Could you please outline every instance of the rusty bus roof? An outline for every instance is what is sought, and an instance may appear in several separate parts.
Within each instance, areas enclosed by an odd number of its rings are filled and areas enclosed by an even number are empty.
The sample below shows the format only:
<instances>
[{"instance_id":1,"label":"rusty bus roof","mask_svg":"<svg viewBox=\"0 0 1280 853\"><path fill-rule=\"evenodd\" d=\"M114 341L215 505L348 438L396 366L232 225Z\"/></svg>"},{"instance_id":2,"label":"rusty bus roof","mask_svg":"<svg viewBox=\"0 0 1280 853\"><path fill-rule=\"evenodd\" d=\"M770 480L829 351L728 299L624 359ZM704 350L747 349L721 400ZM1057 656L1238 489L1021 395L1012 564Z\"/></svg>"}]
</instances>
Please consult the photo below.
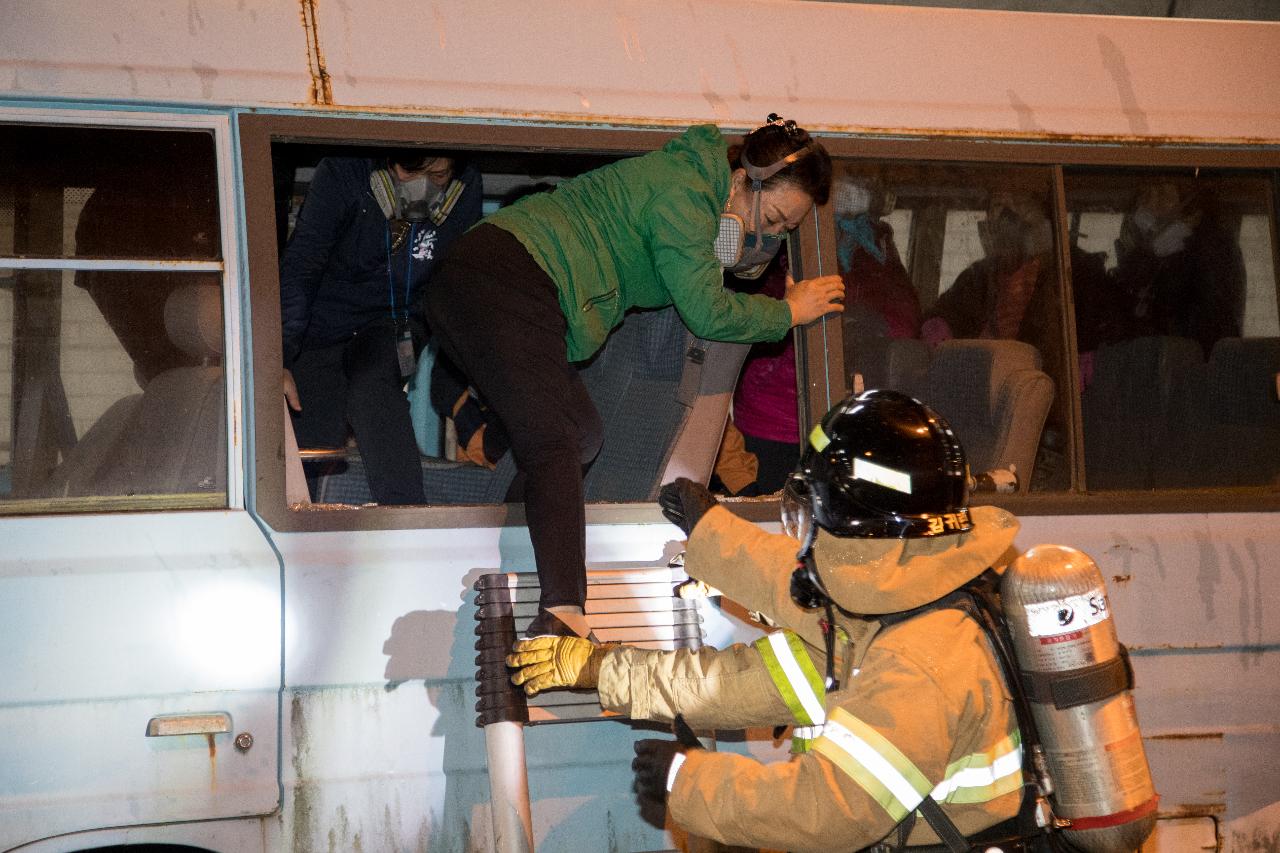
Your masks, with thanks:
<instances>
[{"instance_id":1,"label":"rusty bus roof","mask_svg":"<svg viewBox=\"0 0 1280 853\"><path fill-rule=\"evenodd\" d=\"M1280 140L1280 23L1162 19L823 3L800 0L722 0L583 3L553 0L517 7L478 0L417 4L376 0L345 3L192 0L181 9L162 0L108 0L76 6L74 15L54 0L24 0L10 5L0 35L0 96L25 100L72 99L145 105L219 106L425 116L487 121L658 127L713 121L727 128L753 128L774 110L819 131L1034 139L1269 144Z\"/></svg>"}]
</instances>

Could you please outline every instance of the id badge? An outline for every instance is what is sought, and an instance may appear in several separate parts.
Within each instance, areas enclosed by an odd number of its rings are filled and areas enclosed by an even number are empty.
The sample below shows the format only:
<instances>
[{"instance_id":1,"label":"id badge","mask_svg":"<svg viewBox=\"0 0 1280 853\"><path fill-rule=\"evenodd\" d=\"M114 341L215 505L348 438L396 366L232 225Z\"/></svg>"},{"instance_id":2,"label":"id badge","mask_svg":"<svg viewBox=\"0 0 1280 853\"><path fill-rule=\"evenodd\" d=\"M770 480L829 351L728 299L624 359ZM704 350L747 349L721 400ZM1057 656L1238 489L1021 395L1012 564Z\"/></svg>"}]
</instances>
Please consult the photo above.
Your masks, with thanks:
<instances>
[{"instance_id":1,"label":"id badge","mask_svg":"<svg viewBox=\"0 0 1280 853\"><path fill-rule=\"evenodd\" d=\"M404 378L413 375L416 369L416 362L411 331L408 326L397 327L396 336L396 349L400 375Z\"/></svg>"}]
</instances>

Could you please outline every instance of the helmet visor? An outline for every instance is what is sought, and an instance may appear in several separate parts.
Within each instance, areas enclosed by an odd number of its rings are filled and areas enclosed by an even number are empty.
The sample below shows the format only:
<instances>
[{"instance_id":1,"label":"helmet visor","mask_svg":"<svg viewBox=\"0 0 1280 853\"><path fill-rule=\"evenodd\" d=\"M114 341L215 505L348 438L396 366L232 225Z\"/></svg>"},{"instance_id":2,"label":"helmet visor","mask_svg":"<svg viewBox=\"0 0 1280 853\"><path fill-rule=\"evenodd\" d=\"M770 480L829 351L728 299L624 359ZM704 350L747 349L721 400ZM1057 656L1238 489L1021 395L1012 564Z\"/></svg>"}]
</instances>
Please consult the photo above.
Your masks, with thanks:
<instances>
[{"instance_id":1,"label":"helmet visor","mask_svg":"<svg viewBox=\"0 0 1280 853\"><path fill-rule=\"evenodd\" d=\"M784 533L802 543L808 542L813 530L814 523L811 497L808 484L802 475L793 472L788 478L783 487L781 502L781 522Z\"/></svg>"}]
</instances>

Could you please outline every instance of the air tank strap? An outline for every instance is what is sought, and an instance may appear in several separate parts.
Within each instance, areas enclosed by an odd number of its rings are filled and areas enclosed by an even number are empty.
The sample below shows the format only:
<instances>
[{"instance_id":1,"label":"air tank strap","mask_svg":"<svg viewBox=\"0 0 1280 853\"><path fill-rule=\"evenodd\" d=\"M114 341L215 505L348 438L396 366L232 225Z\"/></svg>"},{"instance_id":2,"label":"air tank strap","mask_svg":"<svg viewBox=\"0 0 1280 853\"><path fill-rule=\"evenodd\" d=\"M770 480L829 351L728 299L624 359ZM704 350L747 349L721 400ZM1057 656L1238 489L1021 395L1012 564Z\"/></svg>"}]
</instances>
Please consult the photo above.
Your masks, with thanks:
<instances>
[{"instance_id":1,"label":"air tank strap","mask_svg":"<svg viewBox=\"0 0 1280 853\"><path fill-rule=\"evenodd\" d=\"M991 642L996 659L1009 686L1022 741L1024 785L1022 800L1016 816L986 831L1004 834L1013 828L1015 838L1000 841L996 846L1006 850L1025 850L1048 838L1039 818L1041 781L1045 773L1040 736L1030 709L1029 698L1015 677L1019 671L998 599L999 577L994 570L988 569L965 585L940 599L910 611L875 616L885 628L927 611L952 608L961 610L978 624ZM953 853L977 849L972 842L984 837L985 831L968 840L963 836L950 818L930 796L917 809L935 831L943 843L923 850ZM902 851L904 840L900 837L896 843L887 838L868 851Z\"/></svg>"},{"instance_id":2,"label":"air tank strap","mask_svg":"<svg viewBox=\"0 0 1280 853\"><path fill-rule=\"evenodd\" d=\"M1057 709L1062 710L1107 699L1133 687L1133 676L1128 657L1127 649L1121 644L1119 655L1105 662L1068 671L1048 673L1020 670L1021 682L1029 700L1044 705L1053 704Z\"/></svg>"}]
</instances>

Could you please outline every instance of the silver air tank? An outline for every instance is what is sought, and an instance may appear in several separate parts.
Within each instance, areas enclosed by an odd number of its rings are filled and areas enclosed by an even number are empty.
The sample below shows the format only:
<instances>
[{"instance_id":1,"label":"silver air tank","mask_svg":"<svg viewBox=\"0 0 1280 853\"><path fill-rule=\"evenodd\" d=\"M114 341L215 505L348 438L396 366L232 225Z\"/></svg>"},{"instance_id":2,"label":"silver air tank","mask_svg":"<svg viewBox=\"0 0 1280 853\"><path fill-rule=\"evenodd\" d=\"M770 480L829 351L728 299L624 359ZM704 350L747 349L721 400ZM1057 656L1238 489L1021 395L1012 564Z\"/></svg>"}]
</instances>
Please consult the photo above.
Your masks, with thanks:
<instances>
[{"instance_id":1,"label":"silver air tank","mask_svg":"<svg viewBox=\"0 0 1280 853\"><path fill-rule=\"evenodd\" d=\"M1064 831L1068 840L1082 851L1105 853L1137 850L1155 826L1157 799L1142 742L1132 696L1128 665L1121 655L1102 575L1090 556L1066 546L1041 545L1027 551L1005 571L1000 590L1004 611L1054 785L1053 799L1057 816L1072 822Z\"/></svg>"}]
</instances>

